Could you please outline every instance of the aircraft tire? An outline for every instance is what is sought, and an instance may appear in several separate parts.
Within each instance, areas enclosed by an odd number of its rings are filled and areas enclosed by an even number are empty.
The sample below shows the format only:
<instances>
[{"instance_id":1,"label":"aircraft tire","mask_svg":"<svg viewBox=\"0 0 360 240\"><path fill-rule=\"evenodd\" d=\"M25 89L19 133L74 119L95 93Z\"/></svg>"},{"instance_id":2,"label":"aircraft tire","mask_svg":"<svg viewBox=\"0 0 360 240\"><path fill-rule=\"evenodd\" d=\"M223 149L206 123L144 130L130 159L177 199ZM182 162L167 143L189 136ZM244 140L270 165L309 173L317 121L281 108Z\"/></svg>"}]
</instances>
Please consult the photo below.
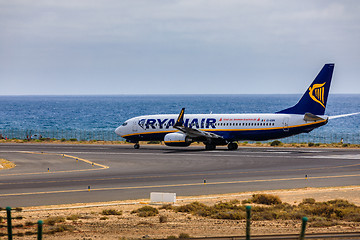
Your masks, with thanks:
<instances>
[{"instance_id":1,"label":"aircraft tire","mask_svg":"<svg viewBox=\"0 0 360 240\"><path fill-rule=\"evenodd\" d=\"M228 150L234 150L238 149L238 144L234 142L232 142L228 144Z\"/></svg>"},{"instance_id":2,"label":"aircraft tire","mask_svg":"<svg viewBox=\"0 0 360 240\"><path fill-rule=\"evenodd\" d=\"M137 143L134 145L134 149L139 149L140 147L141 146Z\"/></svg>"},{"instance_id":3,"label":"aircraft tire","mask_svg":"<svg viewBox=\"0 0 360 240\"><path fill-rule=\"evenodd\" d=\"M214 144L206 144L205 147L206 150L215 150L216 149L216 145Z\"/></svg>"}]
</instances>

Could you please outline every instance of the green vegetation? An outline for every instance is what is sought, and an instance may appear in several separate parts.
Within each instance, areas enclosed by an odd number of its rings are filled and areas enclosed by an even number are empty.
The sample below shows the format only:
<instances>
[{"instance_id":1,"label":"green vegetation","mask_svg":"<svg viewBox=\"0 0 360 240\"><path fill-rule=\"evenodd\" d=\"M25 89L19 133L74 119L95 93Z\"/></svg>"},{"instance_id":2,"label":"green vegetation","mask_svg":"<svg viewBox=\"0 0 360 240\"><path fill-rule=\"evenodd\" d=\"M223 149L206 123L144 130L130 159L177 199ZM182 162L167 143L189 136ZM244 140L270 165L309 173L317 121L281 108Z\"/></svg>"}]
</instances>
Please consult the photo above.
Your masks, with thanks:
<instances>
[{"instance_id":1,"label":"green vegetation","mask_svg":"<svg viewBox=\"0 0 360 240\"><path fill-rule=\"evenodd\" d=\"M113 209L106 209L102 211L102 215L122 215L123 212L120 210L120 211Z\"/></svg>"},{"instance_id":2,"label":"green vegetation","mask_svg":"<svg viewBox=\"0 0 360 240\"><path fill-rule=\"evenodd\" d=\"M147 144L161 144L161 141L148 141Z\"/></svg>"},{"instance_id":3,"label":"green vegetation","mask_svg":"<svg viewBox=\"0 0 360 240\"><path fill-rule=\"evenodd\" d=\"M155 216L159 213L158 209L155 208L150 206L145 206L136 210L134 210L131 212L132 214L137 213L139 217L146 217Z\"/></svg>"}]
</instances>

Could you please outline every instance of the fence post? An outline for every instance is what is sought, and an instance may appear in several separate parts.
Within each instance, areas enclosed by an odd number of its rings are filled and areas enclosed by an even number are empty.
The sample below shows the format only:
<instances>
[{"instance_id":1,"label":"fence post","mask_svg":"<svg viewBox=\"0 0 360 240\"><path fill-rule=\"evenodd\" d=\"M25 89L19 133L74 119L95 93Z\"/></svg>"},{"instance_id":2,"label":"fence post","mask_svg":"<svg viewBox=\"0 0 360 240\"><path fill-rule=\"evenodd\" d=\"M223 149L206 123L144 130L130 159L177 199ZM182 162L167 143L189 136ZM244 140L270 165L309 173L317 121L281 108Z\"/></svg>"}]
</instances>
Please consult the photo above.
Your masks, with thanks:
<instances>
[{"instance_id":1,"label":"fence post","mask_svg":"<svg viewBox=\"0 0 360 240\"><path fill-rule=\"evenodd\" d=\"M306 226L308 219L307 217L303 217L302 220L301 232L299 238L299 240L304 240L305 234Z\"/></svg>"},{"instance_id":2,"label":"fence post","mask_svg":"<svg viewBox=\"0 0 360 240\"><path fill-rule=\"evenodd\" d=\"M44 221L40 220L38 222L38 227L37 238L38 240L42 240L42 236L43 226L43 222Z\"/></svg>"},{"instance_id":3,"label":"fence post","mask_svg":"<svg viewBox=\"0 0 360 240\"><path fill-rule=\"evenodd\" d=\"M246 206L246 240L250 240L250 226L251 210L251 206Z\"/></svg>"},{"instance_id":4,"label":"fence post","mask_svg":"<svg viewBox=\"0 0 360 240\"><path fill-rule=\"evenodd\" d=\"M7 221L8 235L8 239L11 240L13 239L12 231L11 214L11 207L6 207L7 215Z\"/></svg>"}]
</instances>

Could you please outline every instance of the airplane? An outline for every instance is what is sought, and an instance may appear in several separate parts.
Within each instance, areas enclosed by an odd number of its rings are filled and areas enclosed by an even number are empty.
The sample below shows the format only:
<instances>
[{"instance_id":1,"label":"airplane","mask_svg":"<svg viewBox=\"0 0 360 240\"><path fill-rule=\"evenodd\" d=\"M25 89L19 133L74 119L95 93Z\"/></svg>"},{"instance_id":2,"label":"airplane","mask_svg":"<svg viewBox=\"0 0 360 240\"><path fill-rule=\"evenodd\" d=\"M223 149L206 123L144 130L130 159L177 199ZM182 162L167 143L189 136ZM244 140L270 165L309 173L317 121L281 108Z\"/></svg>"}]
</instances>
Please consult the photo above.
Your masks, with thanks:
<instances>
[{"instance_id":1,"label":"airplane","mask_svg":"<svg viewBox=\"0 0 360 240\"><path fill-rule=\"evenodd\" d=\"M324 66L296 105L274 113L234 114L185 114L185 108L182 109L179 115L173 114L147 115L135 117L125 121L122 125L115 129L115 133L123 138L128 142L133 143L136 150L140 147L139 141L164 141L166 146L186 147L195 142L204 142L206 150L214 150L219 145L227 145L229 150L236 150L238 146L237 142L247 140L260 141L283 138L302 133L308 133L317 128L327 124L329 119L332 119L360 114L360 112L333 116L328 116L324 115L334 67L334 63L324 64Z\"/></svg>"}]
</instances>

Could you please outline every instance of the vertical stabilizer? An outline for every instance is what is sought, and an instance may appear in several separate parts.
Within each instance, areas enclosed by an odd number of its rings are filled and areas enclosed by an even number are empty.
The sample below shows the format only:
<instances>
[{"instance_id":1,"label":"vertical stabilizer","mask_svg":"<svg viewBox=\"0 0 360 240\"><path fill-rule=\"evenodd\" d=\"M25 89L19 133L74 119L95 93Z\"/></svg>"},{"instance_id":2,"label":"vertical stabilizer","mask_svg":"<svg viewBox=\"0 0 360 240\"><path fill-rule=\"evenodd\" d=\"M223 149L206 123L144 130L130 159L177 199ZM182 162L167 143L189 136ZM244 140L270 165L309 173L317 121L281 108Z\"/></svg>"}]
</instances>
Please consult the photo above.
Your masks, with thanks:
<instances>
[{"instance_id":1,"label":"vertical stabilizer","mask_svg":"<svg viewBox=\"0 0 360 240\"><path fill-rule=\"evenodd\" d=\"M310 113L317 115L324 115L328 96L334 67L334 64L325 64L310 86L296 105L278 112L277 113L297 114L301 114Z\"/></svg>"}]
</instances>

